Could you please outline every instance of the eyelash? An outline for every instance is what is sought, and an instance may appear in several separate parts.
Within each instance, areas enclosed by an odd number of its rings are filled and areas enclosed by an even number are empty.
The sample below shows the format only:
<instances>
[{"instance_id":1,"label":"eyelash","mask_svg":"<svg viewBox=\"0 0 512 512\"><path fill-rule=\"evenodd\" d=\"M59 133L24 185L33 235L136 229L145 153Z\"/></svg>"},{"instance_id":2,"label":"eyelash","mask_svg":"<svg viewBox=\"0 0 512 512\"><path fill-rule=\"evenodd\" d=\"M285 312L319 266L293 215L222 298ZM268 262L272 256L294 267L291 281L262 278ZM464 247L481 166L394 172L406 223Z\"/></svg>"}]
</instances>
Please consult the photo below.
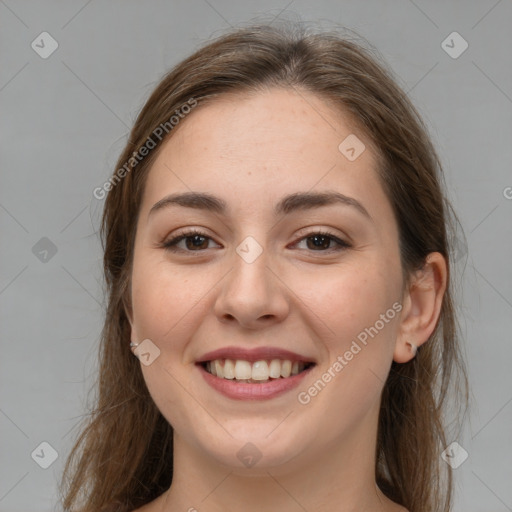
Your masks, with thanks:
<instances>
[{"instance_id":1,"label":"eyelash","mask_svg":"<svg viewBox=\"0 0 512 512\"><path fill-rule=\"evenodd\" d=\"M177 248L176 246L180 241L197 236L212 240L209 236L197 230L190 230L180 234L173 238L168 240L161 244L161 247L171 252L186 252L190 253L197 252L203 252L203 250L191 251L184 249ZM338 252L352 247L352 245L340 239L328 231L320 230L318 231L314 231L298 240L296 244L304 240L318 235L326 237L338 244L337 248L317 251L311 250L311 252L324 252L322 253Z\"/></svg>"}]
</instances>

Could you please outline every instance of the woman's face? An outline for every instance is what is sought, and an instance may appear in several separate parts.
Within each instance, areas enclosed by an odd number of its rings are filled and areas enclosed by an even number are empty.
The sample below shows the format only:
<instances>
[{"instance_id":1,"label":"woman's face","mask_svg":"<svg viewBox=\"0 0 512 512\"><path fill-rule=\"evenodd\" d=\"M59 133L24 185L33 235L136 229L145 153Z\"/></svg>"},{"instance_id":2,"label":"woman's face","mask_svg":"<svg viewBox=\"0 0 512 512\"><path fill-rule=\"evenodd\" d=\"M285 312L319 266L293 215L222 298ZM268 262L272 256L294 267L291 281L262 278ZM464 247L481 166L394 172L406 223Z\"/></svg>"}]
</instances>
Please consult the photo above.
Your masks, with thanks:
<instances>
[{"instance_id":1,"label":"woman's face","mask_svg":"<svg viewBox=\"0 0 512 512\"><path fill-rule=\"evenodd\" d=\"M231 467L285 468L287 462L308 464L339 449L373 456L381 392L392 362L400 320L402 284L397 227L390 204L380 184L369 140L349 125L347 119L310 92L274 89L263 93L225 96L191 111L164 145L149 173L137 225L132 280L132 340L148 349L140 362L151 397L174 429L176 440L210 463L216 461ZM169 195L205 193L217 200L165 201ZM165 243L189 231L200 232L166 247ZM337 194L341 200L322 201L316 194Z\"/></svg>"}]
</instances>

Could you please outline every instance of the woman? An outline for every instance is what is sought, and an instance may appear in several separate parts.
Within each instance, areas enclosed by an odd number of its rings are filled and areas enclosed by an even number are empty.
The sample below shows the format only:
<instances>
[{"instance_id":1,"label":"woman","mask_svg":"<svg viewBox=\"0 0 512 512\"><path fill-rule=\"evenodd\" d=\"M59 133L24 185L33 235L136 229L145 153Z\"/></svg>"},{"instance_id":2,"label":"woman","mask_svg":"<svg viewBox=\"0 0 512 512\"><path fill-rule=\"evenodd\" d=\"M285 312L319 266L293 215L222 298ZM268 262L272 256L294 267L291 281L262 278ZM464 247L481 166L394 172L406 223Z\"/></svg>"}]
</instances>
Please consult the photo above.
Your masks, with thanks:
<instances>
[{"instance_id":1,"label":"woman","mask_svg":"<svg viewBox=\"0 0 512 512\"><path fill-rule=\"evenodd\" d=\"M450 206L443 194L441 166L419 115L382 65L365 48L334 34L310 34L297 28L258 26L233 31L198 50L164 77L139 114L112 178L95 195L107 192L102 227L105 272L109 299L102 339L98 401L68 460L63 480L64 510L77 511L263 510L448 512L452 497L452 472L440 455L448 445L443 414L454 377L467 381L458 345L450 282Z\"/></svg>"}]
</instances>

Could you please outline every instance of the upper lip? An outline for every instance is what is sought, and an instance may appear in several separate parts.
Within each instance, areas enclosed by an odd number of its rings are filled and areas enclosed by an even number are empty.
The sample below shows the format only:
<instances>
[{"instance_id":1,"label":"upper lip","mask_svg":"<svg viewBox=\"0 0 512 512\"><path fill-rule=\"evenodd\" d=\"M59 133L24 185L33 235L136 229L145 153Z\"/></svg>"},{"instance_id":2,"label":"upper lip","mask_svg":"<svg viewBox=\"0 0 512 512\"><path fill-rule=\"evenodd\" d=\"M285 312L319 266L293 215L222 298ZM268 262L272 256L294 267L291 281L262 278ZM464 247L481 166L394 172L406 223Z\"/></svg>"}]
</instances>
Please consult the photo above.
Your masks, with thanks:
<instances>
[{"instance_id":1,"label":"upper lip","mask_svg":"<svg viewBox=\"0 0 512 512\"><path fill-rule=\"evenodd\" d=\"M296 361L310 363L315 363L314 359L291 351L274 347L260 347L248 349L237 346L228 346L207 353L201 356L196 362L201 363L218 359L222 359L243 360L251 362L276 359Z\"/></svg>"}]
</instances>

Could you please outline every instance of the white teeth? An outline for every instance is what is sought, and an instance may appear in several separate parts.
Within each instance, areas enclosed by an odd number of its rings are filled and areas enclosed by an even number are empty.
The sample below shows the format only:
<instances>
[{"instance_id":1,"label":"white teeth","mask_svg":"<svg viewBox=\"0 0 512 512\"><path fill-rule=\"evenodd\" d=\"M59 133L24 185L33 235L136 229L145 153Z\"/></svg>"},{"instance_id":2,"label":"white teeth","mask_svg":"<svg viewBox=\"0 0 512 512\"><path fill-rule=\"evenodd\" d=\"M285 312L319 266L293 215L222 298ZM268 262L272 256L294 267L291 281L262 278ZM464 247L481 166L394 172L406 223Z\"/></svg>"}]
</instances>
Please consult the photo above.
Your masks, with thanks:
<instances>
[{"instance_id":1,"label":"white teeth","mask_svg":"<svg viewBox=\"0 0 512 512\"><path fill-rule=\"evenodd\" d=\"M216 375L217 377L222 378L224 377L223 369L220 360L215 360L214 363Z\"/></svg>"},{"instance_id":2,"label":"white teeth","mask_svg":"<svg viewBox=\"0 0 512 512\"><path fill-rule=\"evenodd\" d=\"M230 380L235 378L235 365L233 361L229 359L225 360L223 371L224 369L224 378L229 379L231 379Z\"/></svg>"},{"instance_id":3,"label":"white teeth","mask_svg":"<svg viewBox=\"0 0 512 512\"><path fill-rule=\"evenodd\" d=\"M266 361L262 360L263 361L257 361L253 363L252 368L252 379L260 381L268 380L269 376L269 369L268 365Z\"/></svg>"},{"instance_id":4,"label":"white teeth","mask_svg":"<svg viewBox=\"0 0 512 512\"><path fill-rule=\"evenodd\" d=\"M282 375L280 375L281 369L281 361L276 359L275 359L273 360L272 360L269 366L269 376L272 378L278 378Z\"/></svg>"},{"instance_id":5,"label":"white teeth","mask_svg":"<svg viewBox=\"0 0 512 512\"><path fill-rule=\"evenodd\" d=\"M242 360L237 360L235 364L234 372L236 380L243 380L252 378L252 368L250 362Z\"/></svg>"},{"instance_id":6,"label":"white teeth","mask_svg":"<svg viewBox=\"0 0 512 512\"><path fill-rule=\"evenodd\" d=\"M305 369L307 363L296 361L273 359L268 361L264 360L260 360L253 363L245 360L218 359L206 363L206 370L217 377L232 380L251 382L264 382L270 379L285 378L296 375Z\"/></svg>"},{"instance_id":7,"label":"white teeth","mask_svg":"<svg viewBox=\"0 0 512 512\"><path fill-rule=\"evenodd\" d=\"M283 360L281 366L281 377L286 378L290 376L291 374L292 362L289 360Z\"/></svg>"}]
</instances>

